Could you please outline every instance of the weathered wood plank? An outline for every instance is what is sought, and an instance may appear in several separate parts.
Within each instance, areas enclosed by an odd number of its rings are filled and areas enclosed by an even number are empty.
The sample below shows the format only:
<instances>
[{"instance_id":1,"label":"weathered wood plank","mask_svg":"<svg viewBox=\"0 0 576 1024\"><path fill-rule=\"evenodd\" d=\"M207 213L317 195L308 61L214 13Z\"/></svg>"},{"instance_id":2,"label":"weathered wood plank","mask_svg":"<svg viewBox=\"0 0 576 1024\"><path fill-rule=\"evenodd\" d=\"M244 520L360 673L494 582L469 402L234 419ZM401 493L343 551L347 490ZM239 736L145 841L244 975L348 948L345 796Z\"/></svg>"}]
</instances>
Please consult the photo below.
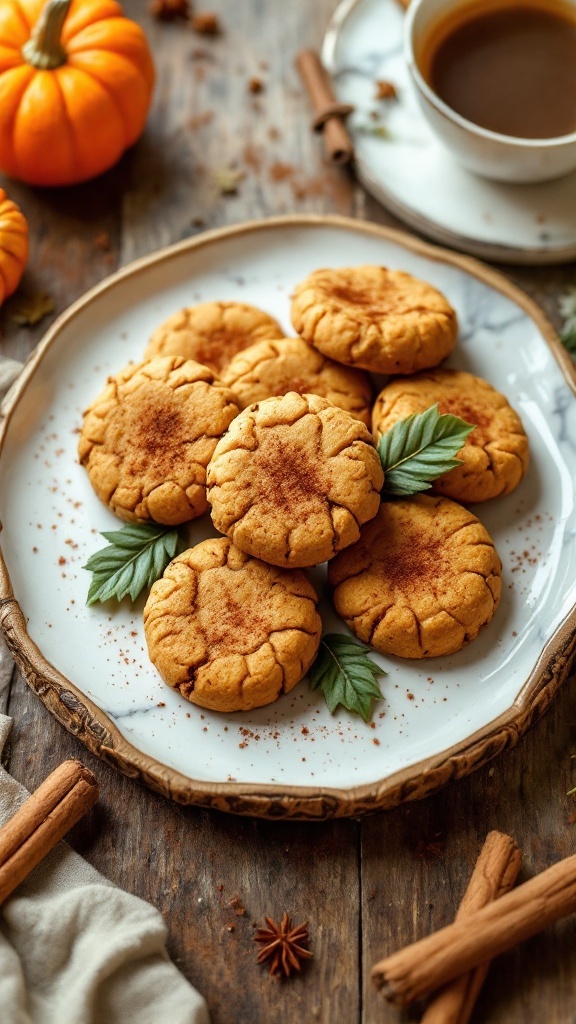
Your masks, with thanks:
<instances>
[{"instance_id":1,"label":"weathered wood plank","mask_svg":"<svg viewBox=\"0 0 576 1024\"><path fill-rule=\"evenodd\" d=\"M324 1L314 4L294 3L287 6L280 19L262 1L232 5L221 2L210 5L220 18L223 32L213 39L202 37L180 26L145 21L156 57L158 80L156 100L144 140L129 158L132 185L123 195L123 262L192 233L195 229L296 211L352 213L359 189L349 171L323 164L321 142L309 130L310 110L293 62L297 50L314 40L319 44L334 4ZM234 169L242 175L236 194L222 195L215 180L219 170ZM141 8L138 0L125 4L128 13L136 18ZM250 93L250 79L259 78L263 90L257 94Z\"/></svg>"},{"instance_id":2,"label":"weathered wood plank","mask_svg":"<svg viewBox=\"0 0 576 1024\"><path fill-rule=\"evenodd\" d=\"M383 955L450 922L454 915L486 833L495 827L515 837L524 851L520 882L574 851L574 798L567 796L576 775L571 757L576 750L573 709L576 687L574 676L563 688L549 712L514 750L501 756L489 766L420 803L407 805L387 815L367 820L362 824L362 877L364 992L364 1024L399 1021L398 1011L388 1008L369 980L369 967ZM492 966L473 1018L474 1022L537 1024L542 1021L565 1024L572 1020L576 994L576 924L572 918L499 958Z\"/></svg>"},{"instance_id":3,"label":"weathered wood plank","mask_svg":"<svg viewBox=\"0 0 576 1024\"><path fill-rule=\"evenodd\" d=\"M15 668L12 658L7 648L2 635L0 633L0 713L6 714L8 706L11 683Z\"/></svg>"},{"instance_id":4,"label":"weathered wood plank","mask_svg":"<svg viewBox=\"0 0 576 1024\"><path fill-rule=\"evenodd\" d=\"M58 314L90 287L112 272L117 267L119 234L118 195L126 175L125 165L122 161L119 166L94 182L68 189L31 189L21 184L0 177L0 183L27 216L30 227L30 253L28 266L18 292L7 301L0 311L0 354L24 360ZM14 313L20 304L40 293L47 293L54 300L55 310L34 327L18 327L13 320Z\"/></svg>"}]
</instances>

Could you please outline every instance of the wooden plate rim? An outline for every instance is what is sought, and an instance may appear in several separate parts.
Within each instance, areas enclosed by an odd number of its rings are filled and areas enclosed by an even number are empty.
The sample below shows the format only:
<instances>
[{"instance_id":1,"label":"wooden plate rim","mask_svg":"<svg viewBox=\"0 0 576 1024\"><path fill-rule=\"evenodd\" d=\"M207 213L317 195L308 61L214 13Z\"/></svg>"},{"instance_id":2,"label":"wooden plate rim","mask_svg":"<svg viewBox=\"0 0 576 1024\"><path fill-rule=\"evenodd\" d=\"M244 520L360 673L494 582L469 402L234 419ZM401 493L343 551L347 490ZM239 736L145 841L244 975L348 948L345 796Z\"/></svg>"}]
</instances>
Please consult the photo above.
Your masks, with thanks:
<instances>
[{"instance_id":1,"label":"wooden plate rim","mask_svg":"<svg viewBox=\"0 0 576 1024\"><path fill-rule=\"evenodd\" d=\"M195 780L141 752L123 737L113 721L47 660L27 633L25 616L15 597L0 545L0 621L8 646L29 685L55 717L95 754L127 775L180 803L201 805L233 813L270 818L317 819L360 815L424 797L453 779L469 774L515 743L546 709L568 673L576 655L576 606L544 647L536 665L510 708L471 736L445 750L377 781L345 789ZM10 419L30 380L62 330L101 294L110 291L129 277L181 254L251 232L315 226L360 232L390 241L432 260L455 266L510 298L531 317L551 349L572 392L576 395L576 368L546 316L530 298L498 272L469 257L433 246L401 231L345 217L315 214L282 216L211 230L136 260L92 288L58 317L37 347L3 404L0 414L0 457Z\"/></svg>"}]
</instances>

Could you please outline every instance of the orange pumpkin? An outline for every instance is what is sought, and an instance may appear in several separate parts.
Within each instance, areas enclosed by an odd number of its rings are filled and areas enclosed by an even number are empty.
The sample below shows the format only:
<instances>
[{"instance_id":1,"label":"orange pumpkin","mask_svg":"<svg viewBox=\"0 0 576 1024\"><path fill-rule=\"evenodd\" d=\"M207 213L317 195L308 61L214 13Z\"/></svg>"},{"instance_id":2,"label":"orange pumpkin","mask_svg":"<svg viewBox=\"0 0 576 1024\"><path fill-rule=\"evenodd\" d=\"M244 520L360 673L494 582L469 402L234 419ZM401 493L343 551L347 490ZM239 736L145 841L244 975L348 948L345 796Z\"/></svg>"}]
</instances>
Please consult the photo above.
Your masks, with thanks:
<instances>
[{"instance_id":1,"label":"orange pumpkin","mask_svg":"<svg viewBox=\"0 0 576 1024\"><path fill-rule=\"evenodd\" d=\"M0 0L0 169L12 177L34 185L67 185L90 179L110 168L141 134L149 108L154 81L154 67L143 29L123 15L119 2L107 0Z\"/></svg>"},{"instance_id":2,"label":"orange pumpkin","mask_svg":"<svg viewBox=\"0 0 576 1024\"><path fill-rule=\"evenodd\" d=\"M25 268L28 252L28 227L26 219L16 204L8 198L5 191L0 188L0 305L16 290Z\"/></svg>"}]
</instances>

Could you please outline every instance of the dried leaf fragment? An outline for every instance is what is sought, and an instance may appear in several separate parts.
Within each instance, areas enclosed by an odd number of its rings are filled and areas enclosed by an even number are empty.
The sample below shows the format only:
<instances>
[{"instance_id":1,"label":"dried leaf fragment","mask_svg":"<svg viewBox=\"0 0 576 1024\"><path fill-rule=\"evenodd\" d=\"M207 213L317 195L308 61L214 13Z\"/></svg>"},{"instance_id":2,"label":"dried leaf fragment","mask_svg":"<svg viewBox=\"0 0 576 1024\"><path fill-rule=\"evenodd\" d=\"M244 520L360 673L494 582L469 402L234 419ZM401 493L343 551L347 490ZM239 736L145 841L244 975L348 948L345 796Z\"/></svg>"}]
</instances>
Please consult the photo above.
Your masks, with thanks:
<instances>
[{"instance_id":1,"label":"dried leaf fragment","mask_svg":"<svg viewBox=\"0 0 576 1024\"><path fill-rule=\"evenodd\" d=\"M245 172L240 169L229 167L217 169L214 175L214 181L220 193L224 195L237 194L239 183L245 178Z\"/></svg>"},{"instance_id":2,"label":"dried leaf fragment","mask_svg":"<svg viewBox=\"0 0 576 1024\"><path fill-rule=\"evenodd\" d=\"M393 138L388 128L384 125L380 123L364 123L357 126L357 131L364 135L374 136L389 141Z\"/></svg>"},{"instance_id":3,"label":"dried leaf fragment","mask_svg":"<svg viewBox=\"0 0 576 1024\"><path fill-rule=\"evenodd\" d=\"M240 899L238 896L234 896L229 902L229 906L233 909L236 916L245 916L247 912Z\"/></svg>"},{"instance_id":4,"label":"dried leaf fragment","mask_svg":"<svg viewBox=\"0 0 576 1024\"><path fill-rule=\"evenodd\" d=\"M27 299L22 301L17 308L12 317L13 322L22 326L33 326L40 322L43 318L53 312L55 308L55 303L52 297L48 293L40 292Z\"/></svg>"},{"instance_id":5,"label":"dried leaf fragment","mask_svg":"<svg viewBox=\"0 0 576 1024\"><path fill-rule=\"evenodd\" d=\"M150 13L160 20L167 21L171 21L179 19L187 20L190 16L190 7L189 0L152 0L149 6Z\"/></svg>"},{"instance_id":6,"label":"dried leaf fragment","mask_svg":"<svg viewBox=\"0 0 576 1024\"><path fill-rule=\"evenodd\" d=\"M269 962L269 975L282 975L288 978L293 970L301 972L301 960L313 959L313 954L307 947L309 937L307 925L307 921L293 928L290 916L284 912L280 925L268 917L264 918L268 927L258 929L253 940L261 946L257 959L258 963Z\"/></svg>"},{"instance_id":7,"label":"dried leaf fragment","mask_svg":"<svg viewBox=\"0 0 576 1024\"><path fill-rule=\"evenodd\" d=\"M194 31L202 35L215 36L221 34L221 26L217 15L211 12L198 12L191 17L191 26Z\"/></svg>"}]
</instances>

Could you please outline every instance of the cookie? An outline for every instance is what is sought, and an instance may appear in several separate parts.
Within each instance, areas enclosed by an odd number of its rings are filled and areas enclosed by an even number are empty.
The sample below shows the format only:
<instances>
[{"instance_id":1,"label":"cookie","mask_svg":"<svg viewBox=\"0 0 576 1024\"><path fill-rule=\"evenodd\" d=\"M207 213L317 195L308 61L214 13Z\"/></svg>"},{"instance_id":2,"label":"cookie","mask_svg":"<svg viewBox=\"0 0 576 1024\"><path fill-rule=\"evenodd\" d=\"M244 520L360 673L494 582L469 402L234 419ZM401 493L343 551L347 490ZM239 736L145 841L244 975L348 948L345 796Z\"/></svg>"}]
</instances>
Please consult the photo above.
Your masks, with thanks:
<instances>
[{"instance_id":1,"label":"cookie","mask_svg":"<svg viewBox=\"0 0 576 1024\"><path fill-rule=\"evenodd\" d=\"M224 712L247 710L268 704L292 689L305 674L315 658L321 635L321 621L316 609L318 598L311 584L300 570L281 570L243 553L227 539L208 539L177 557L151 589L144 611L144 627L150 658L166 683L192 702L206 708Z\"/></svg>"},{"instance_id":2,"label":"cookie","mask_svg":"<svg viewBox=\"0 0 576 1024\"><path fill-rule=\"evenodd\" d=\"M480 629L490 621L499 602L501 590L501 564L492 540L484 527L470 511L444 497L417 496L413 498L383 502L376 518L362 528L360 540L335 558L328 566L328 580L334 591L334 606L348 626L359 638L385 654L408 658L419 658L452 654L476 637Z\"/></svg>"},{"instance_id":3,"label":"cookie","mask_svg":"<svg viewBox=\"0 0 576 1024\"><path fill-rule=\"evenodd\" d=\"M237 354L222 373L222 378L234 392L238 399L238 404L243 408L269 397L284 395L289 391L319 395L369 426L373 391L370 379L363 371L345 367L324 356L300 338L283 338L260 342Z\"/></svg>"},{"instance_id":4,"label":"cookie","mask_svg":"<svg viewBox=\"0 0 576 1024\"><path fill-rule=\"evenodd\" d=\"M176 526L206 512L206 467L221 436L238 412L233 393L205 366L175 356L149 360L137 365L130 365L109 380L104 390L85 413L78 449L81 464L87 469L91 483L99 498L121 519L132 522L154 522Z\"/></svg>"},{"instance_id":5,"label":"cookie","mask_svg":"<svg viewBox=\"0 0 576 1024\"><path fill-rule=\"evenodd\" d=\"M469 373L453 370L432 370L415 376L394 381L385 387L378 397L373 410L373 427L376 441L398 421L414 413L420 413L437 403L441 414L453 414L476 426L458 454L462 464L440 477L433 485L434 491L462 502L479 502L510 493L520 482L526 471L529 460L528 441L519 416L512 408L505 397L484 380Z\"/></svg>"},{"instance_id":6,"label":"cookie","mask_svg":"<svg viewBox=\"0 0 576 1024\"><path fill-rule=\"evenodd\" d=\"M282 566L309 566L325 561L359 538L359 526L375 515L379 506L383 475L380 461L367 428L358 420L319 397L289 392L286 396L270 398L249 407L238 416L217 446L207 472L208 496L216 529L225 534L242 550L272 564Z\"/></svg>"},{"instance_id":7,"label":"cookie","mask_svg":"<svg viewBox=\"0 0 576 1024\"><path fill-rule=\"evenodd\" d=\"M275 320L265 312L244 303L228 302L207 302L181 310L167 319L153 334L145 352L146 359L161 355L177 355L197 361L209 367L218 374L236 353L262 340L283 337L283 331Z\"/></svg>"},{"instance_id":8,"label":"cookie","mask_svg":"<svg viewBox=\"0 0 576 1024\"><path fill-rule=\"evenodd\" d=\"M457 326L456 314L446 298L433 286L406 273L376 266L360 266L353 268L315 271L295 289L292 307L292 323L297 332L309 343L329 357L346 364L385 374L409 374L421 369L435 366L451 352L456 342Z\"/></svg>"}]
</instances>

